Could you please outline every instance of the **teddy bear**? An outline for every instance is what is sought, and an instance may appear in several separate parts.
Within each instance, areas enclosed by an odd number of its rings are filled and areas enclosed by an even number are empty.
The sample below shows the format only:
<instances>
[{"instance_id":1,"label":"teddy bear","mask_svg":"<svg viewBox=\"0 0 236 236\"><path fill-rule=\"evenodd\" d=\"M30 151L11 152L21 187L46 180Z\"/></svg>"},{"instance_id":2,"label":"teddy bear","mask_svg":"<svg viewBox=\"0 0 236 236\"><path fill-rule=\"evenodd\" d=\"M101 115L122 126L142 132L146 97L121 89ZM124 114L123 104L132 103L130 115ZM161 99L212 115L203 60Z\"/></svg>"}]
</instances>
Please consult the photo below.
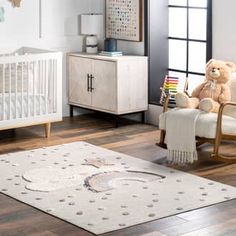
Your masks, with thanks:
<instances>
[{"instance_id":1,"label":"teddy bear","mask_svg":"<svg viewBox=\"0 0 236 236\"><path fill-rule=\"evenodd\" d=\"M190 98L186 93L177 93L175 98L176 102L176 106L182 108L198 108L206 112L218 112L220 104L231 100L231 94L229 84L230 78L236 67L235 63L218 60L212 59L207 62L206 66L205 81L195 88Z\"/></svg>"}]
</instances>

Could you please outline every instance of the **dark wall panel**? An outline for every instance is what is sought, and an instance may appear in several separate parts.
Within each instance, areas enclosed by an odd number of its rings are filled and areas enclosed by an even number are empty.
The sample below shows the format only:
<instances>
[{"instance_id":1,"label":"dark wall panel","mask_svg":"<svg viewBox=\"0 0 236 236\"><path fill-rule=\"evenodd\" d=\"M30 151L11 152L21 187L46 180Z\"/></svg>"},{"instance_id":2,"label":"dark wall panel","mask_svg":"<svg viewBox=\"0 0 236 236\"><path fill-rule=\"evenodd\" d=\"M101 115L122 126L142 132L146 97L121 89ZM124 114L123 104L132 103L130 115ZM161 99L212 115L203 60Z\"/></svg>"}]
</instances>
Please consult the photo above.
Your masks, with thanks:
<instances>
[{"instance_id":1,"label":"dark wall panel","mask_svg":"<svg viewBox=\"0 0 236 236\"><path fill-rule=\"evenodd\" d=\"M167 73L168 63L168 0L146 0L145 2L146 14L145 18L146 22L146 54L149 58L149 103L153 104L157 104L159 102L160 94L160 88L162 85L164 77Z\"/></svg>"}]
</instances>

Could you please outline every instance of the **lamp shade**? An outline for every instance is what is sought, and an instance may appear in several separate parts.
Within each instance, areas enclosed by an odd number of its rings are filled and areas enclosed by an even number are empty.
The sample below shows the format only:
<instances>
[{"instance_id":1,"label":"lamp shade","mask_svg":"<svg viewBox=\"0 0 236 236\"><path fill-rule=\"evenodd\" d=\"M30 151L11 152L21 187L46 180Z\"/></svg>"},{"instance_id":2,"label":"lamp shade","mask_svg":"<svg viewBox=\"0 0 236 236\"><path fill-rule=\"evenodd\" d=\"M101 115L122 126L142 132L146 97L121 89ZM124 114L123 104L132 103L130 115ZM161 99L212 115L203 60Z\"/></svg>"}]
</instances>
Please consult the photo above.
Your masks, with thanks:
<instances>
[{"instance_id":1,"label":"lamp shade","mask_svg":"<svg viewBox=\"0 0 236 236\"><path fill-rule=\"evenodd\" d=\"M103 15L99 14L82 14L81 17L81 34L90 35L95 35L100 33L101 32L101 28L103 23Z\"/></svg>"}]
</instances>

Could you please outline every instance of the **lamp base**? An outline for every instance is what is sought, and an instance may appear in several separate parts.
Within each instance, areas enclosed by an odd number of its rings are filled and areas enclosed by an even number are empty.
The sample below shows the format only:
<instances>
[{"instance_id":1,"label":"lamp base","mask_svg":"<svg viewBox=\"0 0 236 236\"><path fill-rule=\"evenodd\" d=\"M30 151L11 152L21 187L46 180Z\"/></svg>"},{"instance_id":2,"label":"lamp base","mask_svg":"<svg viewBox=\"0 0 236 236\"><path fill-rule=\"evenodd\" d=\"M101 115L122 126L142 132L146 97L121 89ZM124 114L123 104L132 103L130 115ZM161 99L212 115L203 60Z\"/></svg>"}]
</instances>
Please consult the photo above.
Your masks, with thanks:
<instances>
[{"instance_id":1,"label":"lamp base","mask_svg":"<svg viewBox=\"0 0 236 236\"><path fill-rule=\"evenodd\" d=\"M98 43L97 36L93 35L89 35L91 36L87 36L86 39L86 52L89 53L95 54L98 53Z\"/></svg>"},{"instance_id":2,"label":"lamp base","mask_svg":"<svg viewBox=\"0 0 236 236\"><path fill-rule=\"evenodd\" d=\"M86 53L93 54L99 53L98 52L98 47L97 46L95 47L90 46L86 46Z\"/></svg>"}]
</instances>

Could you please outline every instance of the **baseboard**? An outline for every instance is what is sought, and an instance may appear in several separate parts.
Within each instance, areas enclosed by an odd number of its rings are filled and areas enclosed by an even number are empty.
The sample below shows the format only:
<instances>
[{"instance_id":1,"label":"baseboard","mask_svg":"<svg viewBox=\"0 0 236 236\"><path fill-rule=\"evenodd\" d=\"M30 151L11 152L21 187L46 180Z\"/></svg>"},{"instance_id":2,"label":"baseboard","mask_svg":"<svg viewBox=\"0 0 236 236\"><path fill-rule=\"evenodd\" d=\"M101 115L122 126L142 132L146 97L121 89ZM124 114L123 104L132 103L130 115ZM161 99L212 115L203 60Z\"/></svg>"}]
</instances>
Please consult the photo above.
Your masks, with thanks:
<instances>
[{"instance_id":1,"label":"baseboard","mask_svg":"<svg viewBox=\"0 0 236 236\"><path fill-rule=\"evenodd\" d=\"M157 126L159 125L159 115L162 113L163 107L155 105L149 104L149 107L147 112L146 113L146 123L151 124Z\"/></svg>"}]
</instances>

